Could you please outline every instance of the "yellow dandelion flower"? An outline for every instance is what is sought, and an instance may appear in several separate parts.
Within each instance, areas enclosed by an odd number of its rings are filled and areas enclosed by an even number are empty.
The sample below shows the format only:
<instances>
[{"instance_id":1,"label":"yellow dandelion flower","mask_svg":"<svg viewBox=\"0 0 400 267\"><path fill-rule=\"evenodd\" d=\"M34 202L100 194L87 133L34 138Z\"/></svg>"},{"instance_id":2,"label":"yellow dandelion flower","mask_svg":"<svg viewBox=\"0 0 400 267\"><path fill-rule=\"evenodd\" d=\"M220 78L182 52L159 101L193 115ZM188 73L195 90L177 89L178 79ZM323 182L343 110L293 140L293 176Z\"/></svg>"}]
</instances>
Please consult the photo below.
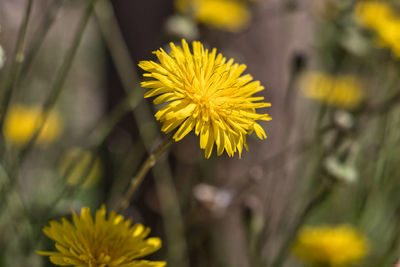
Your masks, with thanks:
<instances>
[{"instance_id":1,"label":"yellow dandelion flower","mask_svg":"<svg viewBox=\"0 0 400 267\"><path fill-rule=\"evenodd\" d=\"M355 10L355 16L357 21L362 25L367 28L372 30L376 33L377 37L375 43L378 47L387 47L391 49L396 57L400 57L400 16L396 12L394 8L388 3L381 1L362 1L357 4Z\"/></svg>"},{"instance_id":2,"label":"yellow dandelion flower","mask_svg":"<svg viewBox=\"0 0 400 267\"><path fill-rule=\"evenodd\" d=\"M179 12L193 15L195 20L208 26L214 27L221 30L225 30L235 32L242 30L249 24L251 18L251 14L247 6L242 2L235 0L176 0L176 7Z\"/></svg>"},{"instance_id":3,"label":"yellow dandelion flower","mask_svg":"<svg viewBox=\"0 0 400 267\"><path fill-rule=\"evenodd\" d=\"M251 74L242 75L247 66L235 64L233 59L227 60L214 49L210 52L199 42L192 42L193 54L186 41L182 39L182 47L176 46L172 43L170 45L172 50L169 55L162 49L154 52L161 63L150 61L142 61L138 66L151 73L145 73L144 77L154 78L153 80L141 82L141 86L152 89L146 93L145 97L159 96L153 100L155 104L165 104L163 108L154 115L162 124L162 131L167 133L177 129L173 137L174 141L179 141L195 128L195 135L200 135L200 148L205 150L205 157L209 159L215 142L219 156L225 150L230 157L238 151L240 156L244 145L247 150L246 136L254 131L259 138L263 139L267 137L263 129L256 121L261 120L267 121L271 120L268 114L257 114L256 109L270 106L270 103L260 102L254 102L264 100L264 97L256 97L252 95L264 89L258 81L253 81Z\"/></svg>"},{"instance_id":4,"label":"yellow dandelion flower","mask_svg":"<svg viewBox=\"0 0 400 267\"><path fill-rule=\"evenodd\" d=\"M69 149L66 154L61 161L60 168L60 173L66 176L66 183L73 186L82 183L82 187L85 188L89 187L96 183L99 179L101 175L102 171L102 166L99 158L93 159L93 154L89 151L84 150L78 147L74 147Z\"/></svg>"},{"instance_id":5,"label":"yellow dandelion flower","mask_svg":"<svg viewBox=\"0 0 400 267\"><path fill-rule=\"evenodd\" d=\"M43 118L40 107L31 107L20 105L16 105L11 107L8 113L3 129L4 135L7 141L17 146L23 146L30 140L38 128L40 122ZM35 143L41 145L52 143L60 134L62 129L62 120L58 112L52 111L49 115Z\"/></svg>"},{"instance_id":6,"label":"yellow dandelion flower","mask_svg":"<svg viewBox=\"0 0 400 267\"><path fill-rule=\"evenodd\" d=\"M363 100L365 96L361 82L354 76L348 75L341 75L333 76L320 72L311 72L304 74L300 80L300 89L305 96L311 99L320 101L329 105L334 106L339 108L350 109L356 108Z\"/></svg>"},{"instance_id":7,"label":"yellow dandelion flower","mask_svg":"<svg viewBox=\"0 0 400 267\"><path fill-rule=\"evenodd\" d=\"M307 226L300 230L296 241L293 247L293 253L302 260L314 266L347 266L356 263L366 256L368 249L368 243L364 236L354 228L348 225L342 225L338 226L321 226L313 227Z\"/></svg>"},{"instance_id":8,"label":"yellow dandelion flower","mask_svg":"<svg viewBox=\"0 0 400 267\"><path fill-rule=\"evenodd\" d=\"M154 252L161 247L161 240L158 238L146 238L151 230L140 224L136 224L132 226L130 220L125 220L123 216L112 211L107 218L104 204L96 213L95 218L92 217L89 208L82 208L80 215L72 213L73 223L69 222L66 218L62 218L62 222L51 221L49 226L44 227L43 232L50 238L56 242L55 246L58 252L42 251L38 251L39 255L49 256L52 263L61 266L98 267L162 267L166 265L166 262L139 260L141 258Z\"/></svg>"},{"instance_id":9,"label":"yellow dandelion flower","mask_svg":"<svg viewBox=\"0 0 400 267\"><path fill-rule=\"evenodd\" d=\"M355 9L355 13L357 21L368 27L376 28L382 25L382 22L387 19L393 17L393 11L389 4L382 1L361 1L357 3Z\"/></svg>"}]
</instances>

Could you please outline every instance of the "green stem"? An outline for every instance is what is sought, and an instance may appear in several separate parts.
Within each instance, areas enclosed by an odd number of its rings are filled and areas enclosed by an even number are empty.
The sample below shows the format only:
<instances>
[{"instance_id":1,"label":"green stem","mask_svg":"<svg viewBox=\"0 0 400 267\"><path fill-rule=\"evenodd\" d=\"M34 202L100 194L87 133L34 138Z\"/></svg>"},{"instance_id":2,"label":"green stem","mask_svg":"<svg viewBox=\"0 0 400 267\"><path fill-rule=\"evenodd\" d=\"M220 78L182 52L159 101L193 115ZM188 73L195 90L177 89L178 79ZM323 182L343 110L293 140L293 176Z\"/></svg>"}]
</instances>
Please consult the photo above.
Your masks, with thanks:
<instances>
[{"instance_id":1,"label":"green stem","mask_svg":"<svg viewBox=\"0 0 400 267\"><path fill-rule=\"evenodd\" d=\"M115 17L112 5L109 0L100 0L96 6L95 13L100 30L108 48L123 86L128 92L139 88L137 86L138 82L138 77L136 73L136 66L132 62L128 47L126 45L117 21ZM138 96L138 100L143 99L142 92Z\"/></svg>"},{"instance_id":2,"label":"green stem","mask_svg":"<svg viewBox=\"0 0 400 267\"><path fill-rule=\"evenodd\" d=\"M89 136L88 141L90 147L94 147L100 145L107 137L124 115L128 112L135 109L137 100L137 90L133 91L130 91L127 96L118 103L107 116L107 117L97 123L89 132L86 136Z\"/></svg>"},{"instance_id":3,"label":"green stem","mask_svg":"<svg viewBox=\"0 0 400 267\"><path fill-rule=\"evenodd\" d=\"M17 83L21 68L21 66L24 60L24 52L26 40L26 35L33 4L33 0L28 0L23 21L20 28L17 41L16 49L13 60L11 64L10 71L5 86L0 107L0 129L3 129L4 121L8 111L8 107L11 99L12 93Z\"/></svg>"},{"instance_id":4,"label":"green stem","mask_svg":"<svg viewBox=\"0 0 400 267\"><path fill-rule=\"evenodd\" d=\"M91 170L100 151L99 147L104 142L115 126L118 122L123 116L127 112L132 109L131 101L132 95L128 95L128 97L123 99L112 111L106 118L102 120L92 129L88 135L89 150L92 156L90 162L83 173L79 179L80 183L74 186L69 186L64 189L56 198L52 203L51 207L55 207L58 203L58 202L62 200L65 195L69 195L73 194L76 188L79 188L84 181L84 179ZM70 165L69 163L68 169L63 176L62 180L66 181L72 171L81 161L83 154L75 159ZM46 214L49 214L53 208L50 208L50 211L46 209Z\"/></svg>"},{"instance_id":5,"label":"green stem","mask_svg":"<svg viewBox=\"0 0 400 267\"><path fill-rule=\"evenodd\" d=\"M71 185L66 184L63 188L59 195L54 198L49 205L39 212L34 214L30 214L29 220L31 225L35 222L39 223L40 227L36 227L36 230L33 234L32 248L41 237L41 231L40 229L44 223L45 223L52 217L54 212L60 201L64 199L64 197L71 197L76 193L76 189L81 187L86 181L85 177L87 177L93 169L100 149L96 149L90 152L91 156L90 160L81 173L77 184ZM77 155L77 157L69 165L65 172L62 176L62 181L67 181L70 176L75 169L77 165L81 163L83 159L85 151L81 155Z\"/></svg>"},{"instance_id":6,"label":"green stem","mask_svg":"<svg viewBox=\"0 0 400 267\"><path fill-rule=\"evenodd\" d=\"M93 127L88 135L89 150L92 156L90 162L84 171L79 180L80 181L77 185L71 186L66 187L56 198L52 203L50 211L46 210L46 214L49 214L54 207L62 200L65 195L70 195L74 193L75 189L80 187L85 180L84 179L90 172L100 151L99 147L106 139L112 130L118 122L123 116L127 112L132 109L131 103L133 94L129 95L120 102L105 119L101 120L95 127ZM80 155L68 166L67 171L63 176L62 180L66 181L72 171L81 161L83 155Z\"/></svg>"},{"instance_id":7,"label":"green stem","mask_svg":"<svg viewBox=\"0 0 400 267\"><path fill-rule=\"evenodd\" d=\"M305 205L303 209L300 213L296 218L294 225L289 231L284 240L283 244L278 253L275 259L271 265L273 267L281 267L285 262L290 252L291 247L293 242L297 235L298 231L310 213L322 203L328 196L332 190L332 186L331 181L327 180L326 182L325 179L320 187L309 200ZM319 111L316 120L315 128L313 130L313 139L316 140L316 147L319 148L321 147L321 138L326 130L323 128L321 129L322 122L327 110L326 104L319 107ZM315 183L317 178L320 173L324 151L318 151L315 166L311 174L311 181L312 185Z\"/></svg>"},{"instance_id":8,"label":"green stem","mask_svg":"<svg viewBox=\"0 0 400 267\"><path fill-rule=\"evenodd\" d=\"M271 266L274 267L282 267L290 252L290 249L293 242L297 235L298 231L304 222L311 213L313 211L329 196L332 190L331 184L323 185L321 189L315 193L316 194L312 197L298 216L294 226L289 232L275 260Z\"/></svg>"},{"instance_id":9,"label":"green stem","mask_svg":"<svg viewBox=\"0 0 400 267\"><path fill-rule=\"evenodd\" d=\"M131 181L130 185L128 189L123 197L117 204L116 211L120 211L126 208L129 204L130 200L146 176L146 175L151 168L152 168L163 153L173 142L173 138L169 138L164 141L164 142L157 150L149 155L147 159L142 165L137 175L132 178Z\"/></svg>"},{"instance_id":10,"label":"green stem","mask_svg":"<svg viewBox=\"0 0 400 267\"><path fill-rule=\"evenodd\" d=\"M57 72L55 81L52 87L52 90L45 102L43 108L43 119L39 122L39 126L27 144L18 154L15 160L11 164L9 172L9 181L4 187L0 195L0 206L6 202L7 192L10 192L15 186L17 179L19 167L24 161L25 157L32 148L50 113L50 112L59 96L64 84L65 80L70 69L88 22L93 10L94 5L97 0L90 0L83 14L79 23L78 28L70 47L65 56L59 71Z\"/></svg>"},{"instance_id":11,"label":"green stem","mask_svg":"<svg viewBox=\"0 0 400 267\"><path fill-rule=\"evenodd\" d=\"M167 258L169 266L176 266L185 267L189 266L187 252L187 245L184 233L184 222L180 211L178 195L174 183L172 174L168 164L167 159L160 159L159 163L152 170L153 174L158 197L159 197L161 212L166 235L166 242L168 249Z\"/></svg>"},{"instance_id":12,"label":"green stem","mask_svg":"<svg viewBox=\"0 0 400 267\"><path fill-rule=\"evenodd\" d=\"M95 145L101 143L110 132L118 121L130 110L134 110L143 98L142 92L138 84L138 79L134 65L130 59L130 55L127 47L124 41L117 22L115 18L113 8L110 2L105 0L101 0L96 5L94 10L101 33L107 45L123 86L127 93L127 97L118 104L106 119L89 132L89 143Z\"/></svg>"},{"instance_id":13,"label":"green stem","mask_svg":"<svg viewBox=\"0 0 400 267\"><path fill-rule=\"evenodd\" d=\"M372 114L381 115L387 113L392 110L394 106L398 104L400 101L400 91L398 91L395 93L390 97L378 105L371 107L368 111L372 113Z\"/></svg>"},{"instance_id":14,"label":"green stem","mask_svg":"<svg viewBox=\"0 0 400 267\"><path fill-rule=\"evenodd\" d=\"M29 141L27 145L20 151L19 156L19 161L23 161L27 153L31 150L39 135L49 115L51 110L54 106L62 90L72 64L77 52L78 48L80 44L85 30L93 11L95 4L97 0L90 0L86 7L78 25L78 29L74 37L70 47L67 52L60 68L56 75L55 81L52 86L52 90L48 96L43 106L43 118L40 122L35 133Z\"/></svg>"},{"instance_id":15,"label":"green stem","mask_svg":"<svg viewBox=\"0 0 400 267\"><path fill-rule=\"evenodd\" d=\"M66 0L53 0L51 4L47 8L45 12L45 16L39 25L38 30L34 33L32 37L33 39L31 43L30 48L27 53L21 72L25 74L29 72L30 68L42 45L44 40L46 37L57 16L58 12L60 8Z\"/></svg>"},{"instance_id":16,"label":"green stem","mask_svg":"<svg viewBox=\"0 0 400 267\"><path fill-rule=\"evenodd\" d=\"M165 231L167 234L168 260L173 265L188 266L187 259L187 255L186 242L184 237L183 222L180 212L179 203L174 186L172 177L168 165L165 160L161 160L160 164L157 164L152 170L156 185L159 198L160 198L161 210L164 222ZM96 16L102 33L121 80L122 84L128 95L132 94L132 98L131 107L133 108L137 106L143 98L141 88L137 88L138 78L136 74L136 68L132 62L129 51L125 43L117 21L115 17L112 5L109 0L102 0L96 6ZM135 110L133 114L139 126L139 133L146 149L149 151L149 147L157 134L152 134L148 131L150 128L145 131L143 126L149 122L154 126L151 113L147 105L143 105L140 114ZM158 132L157 127L150 127Z\"/></svg>"}]
</instances>

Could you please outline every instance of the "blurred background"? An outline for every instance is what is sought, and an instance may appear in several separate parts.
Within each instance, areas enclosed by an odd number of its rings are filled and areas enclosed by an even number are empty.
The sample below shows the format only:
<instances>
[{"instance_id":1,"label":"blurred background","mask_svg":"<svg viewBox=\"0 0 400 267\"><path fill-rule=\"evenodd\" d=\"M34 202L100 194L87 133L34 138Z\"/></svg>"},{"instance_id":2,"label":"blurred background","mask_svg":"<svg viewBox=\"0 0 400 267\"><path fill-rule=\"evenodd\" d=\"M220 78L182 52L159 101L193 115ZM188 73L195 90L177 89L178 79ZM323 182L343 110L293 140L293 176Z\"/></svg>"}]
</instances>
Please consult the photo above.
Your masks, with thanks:
<instances>
[{"instance_id":1,"label":"blurred background","mask_svg":"<svg viewBox=\"0 0 400 267\"><path fill-rule=\"evenodd\" d=\"M393 266L399 257L400 225L399 109L400 9L396 1L280 0L0 0L0 124L1 128L0 201L0 266L52 266L48 259L34 253L38 249L52 250L53 245L40 231L49 220L69 216L70 212L87 205L94 210L104 203L112 209L145 159L166 138L154 116L157 109L150 99L142 98L147 89L139 87L143 72L136 65L142 60L158 60L152 52L162 47L169 52L169 42L200 40L207 48L215 48L226 57L248 66L245 73L249 73L267 89L259 93L273 106L265 111L274 119L262 125L269 138L262 141L252 135L248 138L249 152L244 151L242 158L213 155L205 160L197 135L191 133L165 153L149 173L124 212L125 217L152 227L152 235L162 237L164 247L151 258L167 260L169 266L189 267L334 266ZM43 130L35 135L37 120L41 121Z\"/></svg>"}]
</instances>

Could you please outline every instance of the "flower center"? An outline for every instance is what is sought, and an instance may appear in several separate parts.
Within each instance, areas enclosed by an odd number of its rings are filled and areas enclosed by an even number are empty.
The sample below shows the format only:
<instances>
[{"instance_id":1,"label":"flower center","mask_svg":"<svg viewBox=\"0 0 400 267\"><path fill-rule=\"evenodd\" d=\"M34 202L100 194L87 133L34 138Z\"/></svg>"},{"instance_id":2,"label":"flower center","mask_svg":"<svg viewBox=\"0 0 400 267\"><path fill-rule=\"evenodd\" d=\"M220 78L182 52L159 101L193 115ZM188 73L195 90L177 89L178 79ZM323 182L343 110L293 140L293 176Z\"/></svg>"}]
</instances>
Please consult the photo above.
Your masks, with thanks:
<instances>
[{"instance_id":1,"label":"flower center","mask_svg":"<svg viewBox=\"0 0 400 267\"><path fill-rule=\"evenodd\" d=\"M203 93L204 94L197 94L192 98L193 102L197 105L197 111L196 113L200 115L203 119L204 120L208 121L209 118L214 116L212 115L216 110L217 112L216 107L213 99L209 96ZM197 117L196 114L195 117Z\"/></svg>"},{"instance_id":2,"label":"flower center","mask_svg":"<svg viewBox=\"0 0 400 267\"><path fill-rule=\"evenodd\" d=\"M199 97L195 101L197 105L202 109L210 109L210 100L208 96L203 95Z\"/></svg>"}]
</instances>

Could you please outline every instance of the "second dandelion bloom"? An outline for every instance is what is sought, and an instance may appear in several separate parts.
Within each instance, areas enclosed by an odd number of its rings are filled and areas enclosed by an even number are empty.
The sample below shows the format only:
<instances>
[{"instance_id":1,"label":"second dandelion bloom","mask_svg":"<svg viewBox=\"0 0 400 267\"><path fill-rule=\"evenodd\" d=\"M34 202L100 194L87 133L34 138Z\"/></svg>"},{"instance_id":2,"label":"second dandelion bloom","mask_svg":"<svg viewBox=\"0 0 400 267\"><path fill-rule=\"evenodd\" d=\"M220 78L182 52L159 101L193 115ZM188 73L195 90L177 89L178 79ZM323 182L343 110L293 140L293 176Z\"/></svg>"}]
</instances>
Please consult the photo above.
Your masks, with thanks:
<instances>
[{"instance_id":1,"label":"second dandelion bloom","mask_svg":"<svg viewBox=\"0 0 400 267\"><path fill-rule=\"evenodd\" d=\"M144 97L158 96L154 99L154 104L164 104L163 108L154 115L162 124L162 131L168 133L177 129L172 139L179 141L193 130L200 138L200 147L205 150L205 157L209 159L215 143L218 155L226 151L229 156L233 156L237 152L241 155L244 146L247 150L246 136L254 132L261 140L267 137L263 129L257 121L268 121L272 118L267 114L257 113L258 108L270 107L270 103L263 102L264 97L253 95L265 88L257 81L253 81L253 77L249 74L242 75L247 66L235 63L233 59L228 60L221 54L217 54L216 49L210 51L204 48L200 42L192 42L192 52L186 41L182 39L182 48L171 43L171 52L167 53L162 49L154 52L161 62L145 61L140 62L139 66L148 72L143 75L151 80L142 82L142 86L150 89Z\"/></svg>"},{"instance_id":2,"label":"second dandelion bloom","mask_svg":"<svg viewBox=\"0 0 400 267\"><path fill-rule=\"evenodd\" d=\"M337 226L307 226L301 229L299 233L296 241L293 247L293 253L302 260L314 266L328 266L332 267L341 266L348 266L357 263L365 257L368 251L368 242L364 236L356 229L349 225L341 225Z\"/></svg>"},{"instance_id":3,"label":"second dandelion bloom","mask_svg":"<svg viewBox=\"0 0 400 267\"><path fill-rule=\"evenodd\" d=\"M123 216L113 212L106 216L106 210L104 205L96 213L94 219L88 207L82 208L80 215L72 213L73 223L69 222L66 218L63 218L61 223L55 221L51 221L49 226L44 227L43 232L50 238L54 240L57 251L38 251L38 253L45 256L49 256L52 263L62 266L97 267L120 267L124 266L137 267L163 267L167 264L162 261L154 261L142 260L141 258L150 254L158 250L161 246L161 240L155 237L147 238L150 229L140 224L136 224L132 226L130 220L125 220Z\"/></svg>"}]
</instances>

